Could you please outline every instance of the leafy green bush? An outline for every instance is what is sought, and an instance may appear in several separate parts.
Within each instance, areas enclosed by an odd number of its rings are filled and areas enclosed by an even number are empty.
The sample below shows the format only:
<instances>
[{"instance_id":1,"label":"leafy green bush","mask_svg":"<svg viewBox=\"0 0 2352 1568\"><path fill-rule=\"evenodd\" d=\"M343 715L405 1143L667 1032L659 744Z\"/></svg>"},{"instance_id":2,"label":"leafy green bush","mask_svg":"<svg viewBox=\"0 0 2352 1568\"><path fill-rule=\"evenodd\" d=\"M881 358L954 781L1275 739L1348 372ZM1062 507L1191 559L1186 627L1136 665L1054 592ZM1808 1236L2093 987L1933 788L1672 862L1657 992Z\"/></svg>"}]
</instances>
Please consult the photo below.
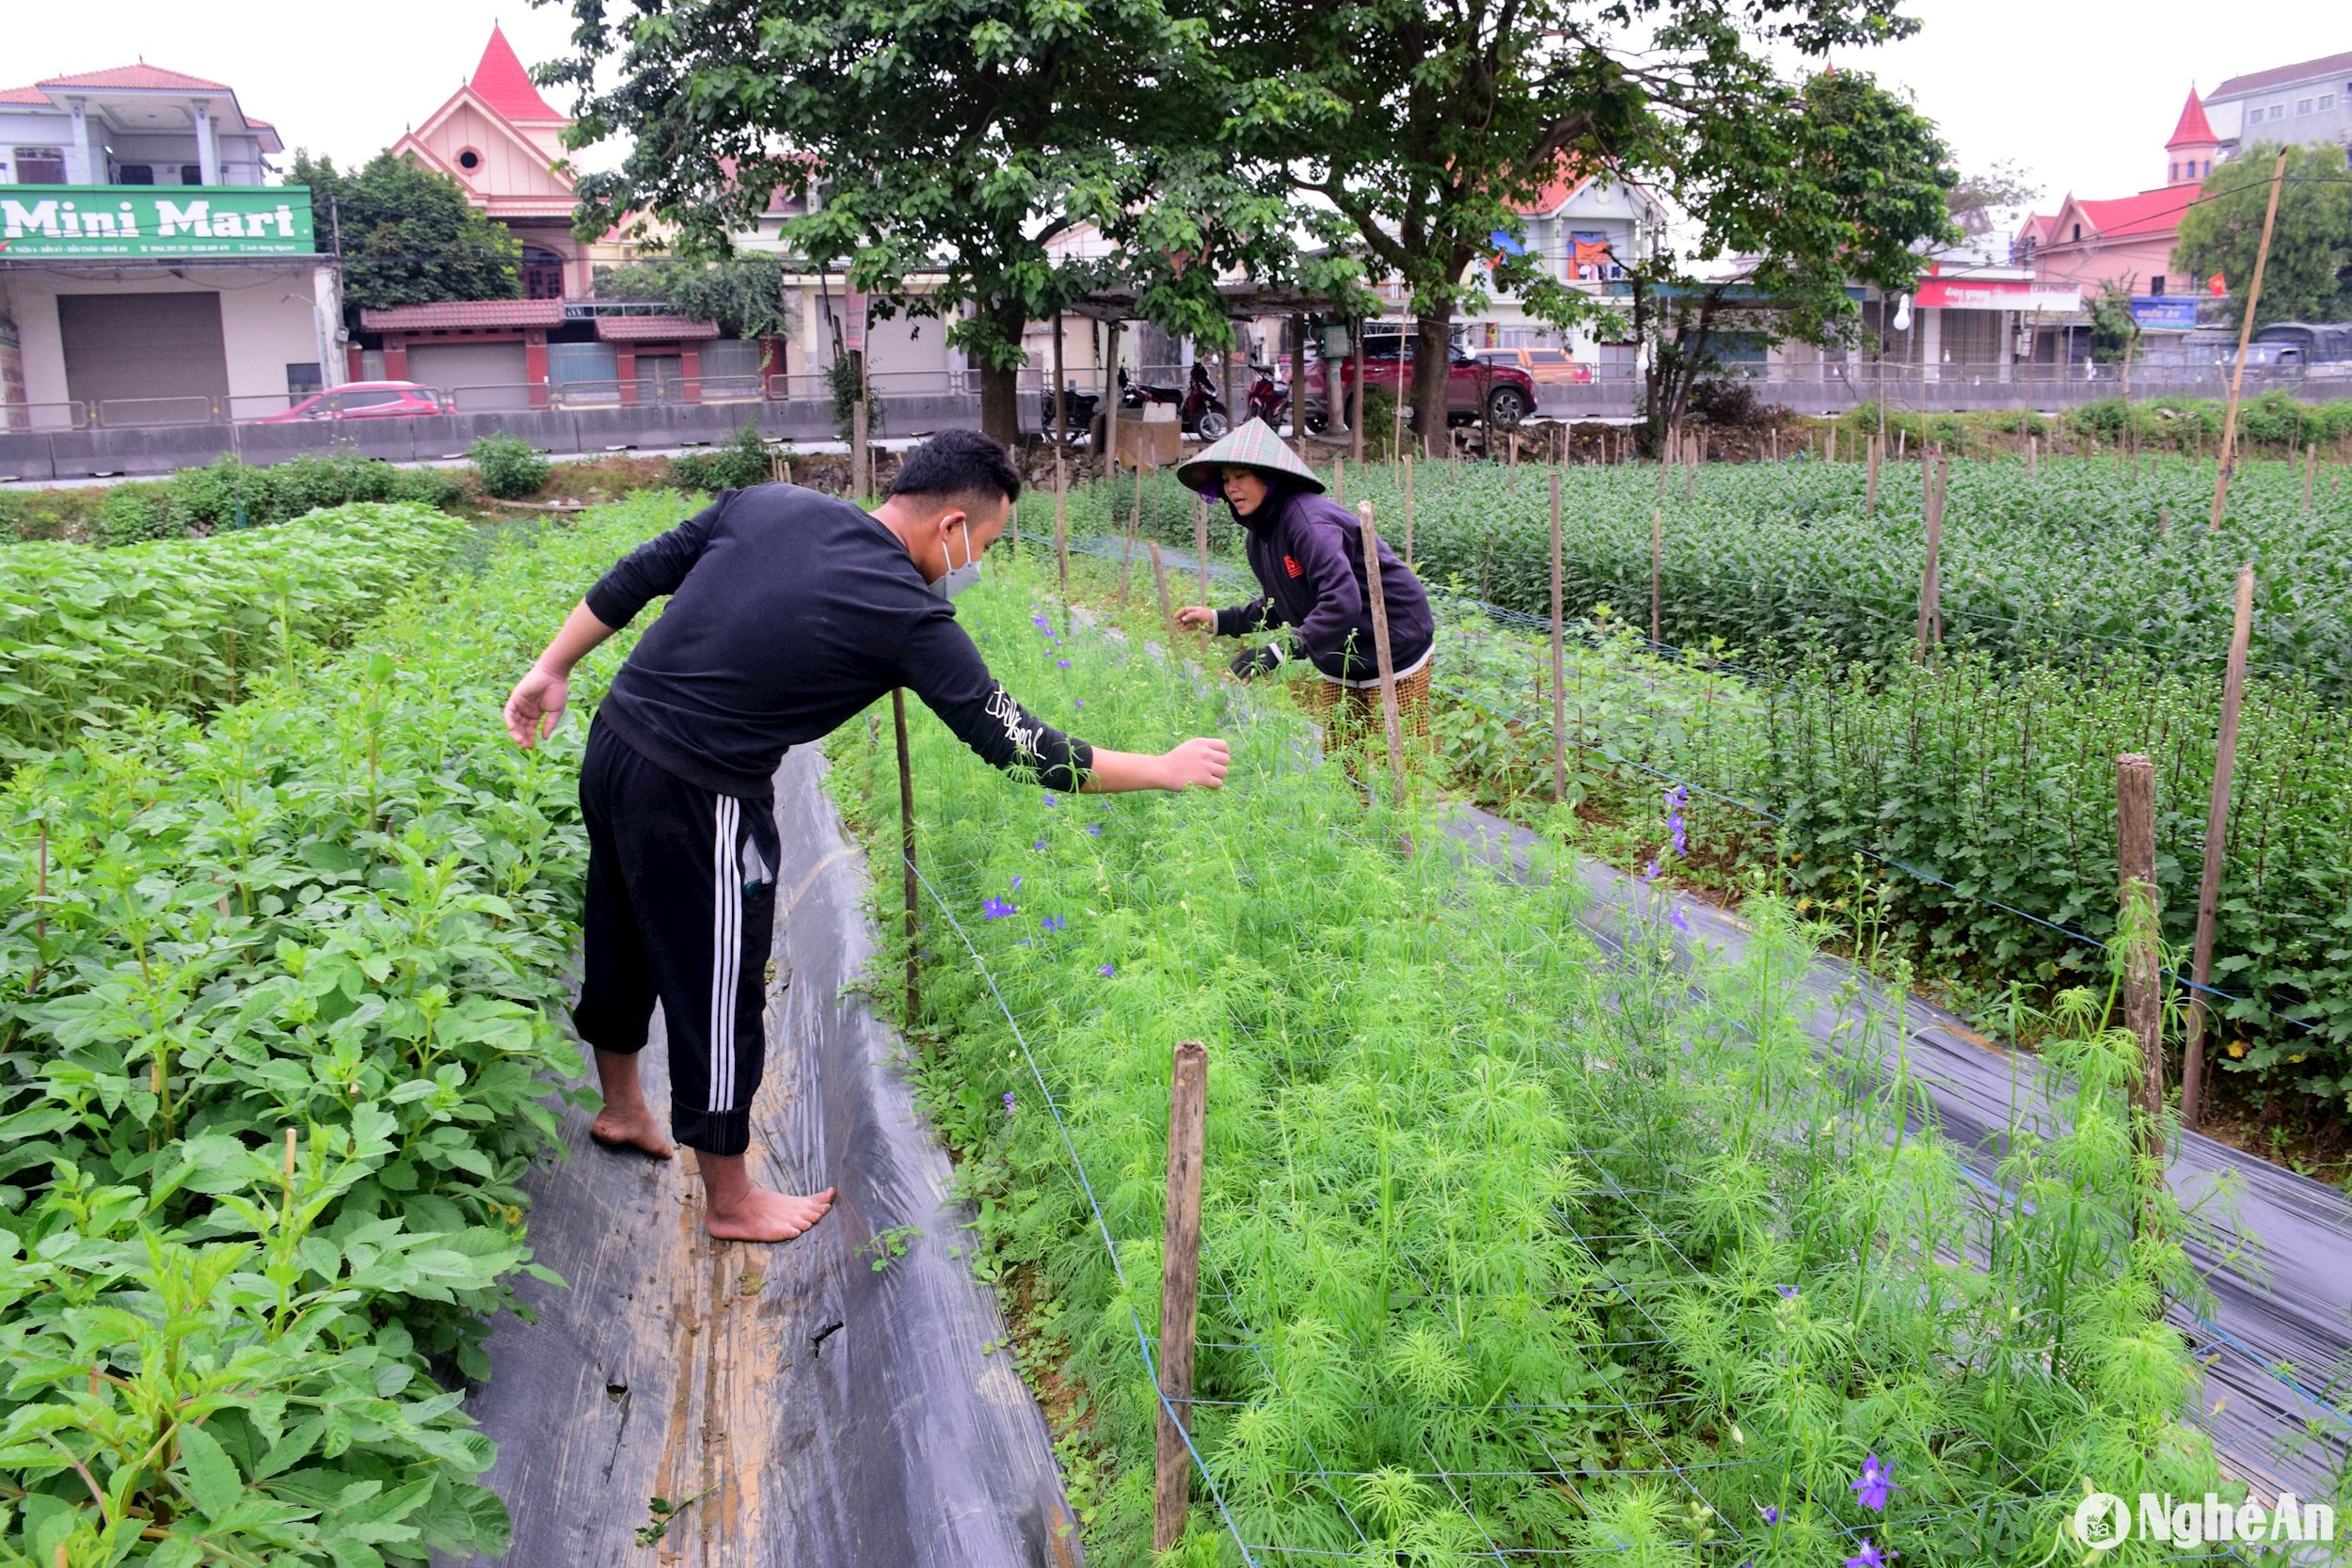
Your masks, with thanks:
<instances>
[{"instance_id":1,"label":"leafy green bush","mask_svg":"<svg viewBox=\"0 0 2352 1568\"><path fill-rule=\"evenodd\" d=\"M104 548L176 537L185 531L174 517L165 487L146 484L121 484L111 487L99 504L92 524L92 543Z\"/></svg>"},{"instance_id":2,"label":"leafy green bush","mask_svg":"<svg viewBox=\"0 0 2352 1568\"><path fill-rule=\"evenodd\" d=\"M572 768L580 728L525 757L494 721L508 682L584 577L670 520L674 505L625 506L497 561L446 602L413 594L342 658L280 671L204 729L176 717L113 732L21 770L0 799L0 907L41 914L0 924L0 1332L11 1370L0 1415L0 1559L183 1568L203 1561L323 1568L501 1555L509 1545L506 1510L479 1481L495 1454L433 1379L437 1365L485 1376L481 1341L527 1262L518 1176L557 1146L548 1083L576 1080L582 1065L558 1022L583 853ZM600 655L575 691L612 667Z\"/></svg>"},{"instance_id":3,"label":"leafy green bush","mask_svg":"<svg viewBox=\"0 0 2352 1568\"><path fill-rule=\"evenodd\" d=\"M501 433L485 436L476 441L469 453L485 491L498 499L517 499L534 493L546 483L551 466L529 443L518 437Z\"/></svg>"},{"instance_id":4,"label":"leafy green bush","mask_svg":"<svg viewBox=\"0 0 2352 1568\"><path fill-rule=\"evenodd\" d=\"M772 481L772 450L755 425L747 422L724 442L706 452L678 455L670 460L672 483L684 490L712 491L747 488Z\"/></svg>"},{"instance_id":5,"label":"leafy green bush","mask_svg":"<svg viewBox=\"0 0 2352 1568\"><path fill-rule=\"evenodd\" d=\"M167 482L167 502L176 533L213 533L243 527L271 526L315 511L361 501L408 501L447 510L462 497L463 483L454 475L432 469L404 469L385 461L345 452L308 454L264 467L246 466L227 455L205 467L183 470Z\"/></svg>"},{"instance_id":6,"label":"leafy green bush","mask_svg":"<svg viewBox=\"0 0 2352 1568\"><path fill-rule=\"evenodd\" d=\"M411 503L357 503L278 528L96 552L61 543L10 546L0 579L0 758L16 758L62 744L87 724L112 722L138 706L195 711L234 700L255 673L283 660L298 641L338 643L445 556L467 529L458 519Z\"/></svg>"},{"instance_id":7,"label":"leafy green bush","mask_svg":"<svg viewBox=\"0 0 2352 1568\"><path fill-rule=\"evenodd\" d=\"M1228 788L1176 797L1060 798L994 779L932 720L915 717L913 772L935 894L924 900L919 1085L980 1212L981 1270L1027 1308L1026 1365L1083 1388L1088 1413L1065 1431L1094 1562L1141 1567L1151 1553L1154 1399L1139 1342L1152 1334L1170 1053L1180 1039L1206 1041L1211 1059L1193 1439L1246 1541L1382 1562L1514 1558L1528 1548L1650 1563L1836 1562L1867 1535L1916 1568L2036 1561L2080 1498L2084 1472L2189 1496L2217 1485L2210 1445L2178 1418L2192 1369L2155 1285L2184 1280L2177 1217L2135 1227L2161 1180L2132 1165L2126 1109L2133 1054L2087 997L2071 998L2046 1089L2065 1101L2042 1138L2017 1140L2011 1196L1978 1193L1934 1137L1903 1127L1918 1104L1893 1019L1860 1020L1818 1061L1796 981L1809 954L1786 906L1754 902L1747 957L1692 975L1679 962L1663 906L1609 915L1614 958L1581 925L1574 863L1538 841L1524 881L1398 842L1444 843L1444 808L1369 806L1335 767L1300 767L1308 738L1253 694L1154 664L1136 640L1049 641L1065 621L1034 565L1009 566L959 604L1009 689L1138 738L1219 732L1234 742ZM895 855L891 744L852 723L832 740L835 798ZM1219 1562L1224 1513L1201 1498L1181 1559ZM1874 1453L1901 1489L1858 1503L1853 1479Z\"/></svg>"}]
</instances>

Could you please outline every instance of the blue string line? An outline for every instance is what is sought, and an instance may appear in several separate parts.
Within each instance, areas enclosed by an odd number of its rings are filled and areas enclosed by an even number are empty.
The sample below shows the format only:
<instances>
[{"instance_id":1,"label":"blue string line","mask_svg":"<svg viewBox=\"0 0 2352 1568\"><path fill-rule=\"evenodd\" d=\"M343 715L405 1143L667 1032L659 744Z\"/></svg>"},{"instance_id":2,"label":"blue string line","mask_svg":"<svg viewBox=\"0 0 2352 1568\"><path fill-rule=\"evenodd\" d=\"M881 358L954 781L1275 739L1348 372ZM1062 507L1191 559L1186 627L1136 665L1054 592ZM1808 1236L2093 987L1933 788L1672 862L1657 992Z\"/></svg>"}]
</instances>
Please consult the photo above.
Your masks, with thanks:
<instances>
[{"instance_id":1,"label":"blue string line","mask_svg":"<svg viewBox=\"0 0 2352 1568\"><path fill-rule=\"evenodd\" d=\"M1195 1445L1188 1426L1160 1388L1150 1340L1130 1298L1132 1293L1104 1215L1059 1107L1045 1081L1029 1045L1000 991L993 974L950 907L910 858L905 861L964 945L1013 1033L1058 1131L1090 1208L1130 1314L1143 1360L1161 1410L1175 1425L1246 1564L1258 1566L1210 1470Z\"/></svg>"}]
</instances>

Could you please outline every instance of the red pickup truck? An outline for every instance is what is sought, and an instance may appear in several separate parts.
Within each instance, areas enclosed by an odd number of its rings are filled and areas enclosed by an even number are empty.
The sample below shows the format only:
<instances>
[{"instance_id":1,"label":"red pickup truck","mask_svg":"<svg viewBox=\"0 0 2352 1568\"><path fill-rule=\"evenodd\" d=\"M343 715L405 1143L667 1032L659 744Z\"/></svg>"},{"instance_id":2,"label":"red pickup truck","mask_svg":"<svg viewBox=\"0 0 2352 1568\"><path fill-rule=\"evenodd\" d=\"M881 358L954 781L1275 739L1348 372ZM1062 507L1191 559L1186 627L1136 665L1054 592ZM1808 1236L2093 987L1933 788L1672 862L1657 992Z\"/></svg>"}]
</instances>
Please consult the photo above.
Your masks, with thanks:
<instances>
[{"instance_id":1,"label":"red pickup truck","mask_svg":"<svg viewBox=\"0 0 2352 1568\"><path fill-rule=\"evenodd\" d=\"M1514 428L1536 410L1535 382L1519 367L1474 359L1456 347L1449 363L1447 414L1449 425L1470 424L1488 418L1498 428ZM1386 388L1409 398L1409 376L1418 342L1417 332L1375 329L1365 334L1364 368L1367 389ZM1311 358L1305 370L1310 429L1320 429L1327 398L1325 366L1320 358ZM1353 397L1354 361L1342 360L1340 380L1343 395Z\"/></svg>"}]
</instances>

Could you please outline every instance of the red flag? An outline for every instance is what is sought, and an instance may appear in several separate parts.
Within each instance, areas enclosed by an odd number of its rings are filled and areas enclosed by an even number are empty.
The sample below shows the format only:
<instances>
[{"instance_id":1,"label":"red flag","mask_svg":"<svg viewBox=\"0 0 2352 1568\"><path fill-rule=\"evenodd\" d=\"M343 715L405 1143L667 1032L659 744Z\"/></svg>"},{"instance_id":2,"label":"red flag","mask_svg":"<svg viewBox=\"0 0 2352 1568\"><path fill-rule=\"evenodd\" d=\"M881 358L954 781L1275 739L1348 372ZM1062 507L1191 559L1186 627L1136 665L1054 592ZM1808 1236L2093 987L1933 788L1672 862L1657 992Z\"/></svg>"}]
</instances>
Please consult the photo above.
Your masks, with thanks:
<instances>
[{"instance_id":1,"label":"red flag","mask_svg":"<svg viewBox=\"0 0 2352 1568\"><path fill-rule=\"evenodd\" d=\"M2225 296L2227 290L2223 274L2217 271L2207 281L2209 293L2217 297Z\"/></svg>"}]
</instances>

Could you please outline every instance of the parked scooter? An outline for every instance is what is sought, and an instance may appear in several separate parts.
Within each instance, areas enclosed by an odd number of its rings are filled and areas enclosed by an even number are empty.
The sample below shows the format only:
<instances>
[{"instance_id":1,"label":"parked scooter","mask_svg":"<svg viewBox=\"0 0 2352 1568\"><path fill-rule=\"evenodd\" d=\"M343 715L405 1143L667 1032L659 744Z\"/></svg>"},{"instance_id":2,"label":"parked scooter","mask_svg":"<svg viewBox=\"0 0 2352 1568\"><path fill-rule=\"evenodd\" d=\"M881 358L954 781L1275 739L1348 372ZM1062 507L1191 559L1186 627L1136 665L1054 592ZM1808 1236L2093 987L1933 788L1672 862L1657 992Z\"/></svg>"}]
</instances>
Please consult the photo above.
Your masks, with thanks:
<instances>
[{"instance_id":1,"label":"parked scooter","mask_svg":"<svg viewBox=\"0 0 2352 1568\"><path fill-rule=\"evenodd\" d=\"M1100 400L1099 394L1079 391L1073 379L1066 384L1061 401L1063 405L1063 428L1082 439L1090 429ZM1041 416L1046 435L1051 435L1055 428L1055 412L1049 404L1041 407Z\"/></svg>"},{"instance_id":2,"label":"parked scooter","mask_svg":"<svg viewBox=\"0 0 2352 1568\"><path fill-rule=\"evenodd\" d=\"M1211 382L1205 362L1196 360L1191 367L1187 387L1180 393L1176 388L1133 382L1122 368L1119 372L1122 408L1139 409L1149 404L1177 404L1183 432L1213 440L1220 437L1231 429L1230 414Z\"/></svg>"},{"instance_id":3,"label":"parked scooter","mask_svg":"<svg viewBox=\"0 0 2352 1568\"><path fill-rule=\"evenodd\" d=\"M1270 427L1279 429L1281 420L1286 417L1290 402L1290 388L1277 380L1274 366L1253 364L1249 368L1256 373L1245 399L1248 417L1263 420Z\"/></svg>"}]
</instances>

